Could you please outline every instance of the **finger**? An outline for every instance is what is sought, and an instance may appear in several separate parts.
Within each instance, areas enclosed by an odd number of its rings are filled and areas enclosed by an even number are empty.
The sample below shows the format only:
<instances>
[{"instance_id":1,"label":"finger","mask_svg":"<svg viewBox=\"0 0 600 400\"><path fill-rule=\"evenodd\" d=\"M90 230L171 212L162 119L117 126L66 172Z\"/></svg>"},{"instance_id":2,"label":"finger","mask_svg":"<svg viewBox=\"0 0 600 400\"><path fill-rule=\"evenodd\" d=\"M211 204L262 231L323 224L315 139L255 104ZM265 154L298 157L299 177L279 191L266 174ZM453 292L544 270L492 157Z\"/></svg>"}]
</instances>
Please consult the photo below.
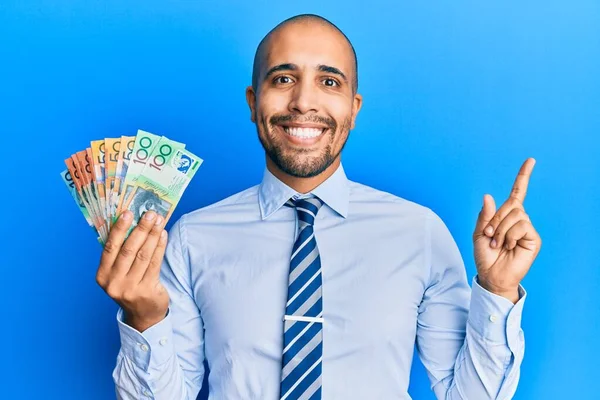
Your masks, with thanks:
<instances>
[{"instance_id":1,"label":"finger","mask_svg":"<svg viewBox=\"0 0 600 400\"><path fill-rule=\"evenodd\" d=\"M488 194L485 194L483 200L483 205L478 217L476 224L475 231L475 235L482 235L484 229L496 213L496 207L495 202L492 196Z\"/></svg>"},{"instance_id":2,"label":"finger","mask_svg":"<svg viewBox=\"0 0 600 400\"><path fill-rule=\"evenodd\" d=\"M104 246L97 275L97 282L103 287L105 286L107 279L111 272L114 263L119 253L125 237L133 219L133 215L131 211L124 211L118 219L111 229L110 233Z\"/></svg>"},{"instance_id":3,"label":"finger","mask_svg":"<svg viewBox=\"0 0 600 400\"><path fill-rule=\"evenodd\" d=\"M536 239L537 234L533 226L530 221L524 220L520 220L507 231L506 236L507 247L509 251L513 249L518 245L531 250L532 248L528 247L526 242Z\"/></svg>"},{"instance_id":4,"label":"finger","mask_svg":"<svg viewBox=\"0 0 600 400\"><path fill-rule=\"evenodd\" d=\"M147 236L145 241L137 253L134 261L126 276L128 280L137 284L141 281L146 270L154 253L162 231L162 225L164 218L160 215L158 215L155 220L153 226Z\"/></svg>"},{"instance_id":5,"label":"finger","mask_svg":"<svg viewBox=\"0 0 600 400\"><path fill-rule=\"evenodd\" d=\"M508 230L514 225L521 220L529 220L528 216L522 209L518 208L513 208L501 222L495 230L494 237L490 244L491 248L501 248L505 243L505 237Z\"/></svg>"},{"instance_id":6,"label":"finger","mask_svg":"<svg viewBox=\"0 0 600 400\"><path fill-rule=\"evenodd\" d=\"M513 185L509 198L513 198L517 200L523 204L526 194L531 173L536 162L534 158L528 158L521 167Z\"/></svg>"},{"instance_id":7,"label":"finger","mask_svg":"<svg viewBox=\"0 0 600 400\"><path fill-rule=\"evenodd\" d=\"M122 246L116 259L113 268L111 276L116 277L122 277L126 275L133 263L136 257L138 252L145 241L154 224L157 214L153 211L147 211L139 221L137 226L132 230L130 235Z\"/></svg>"},{"instance_id":8,"label":"finger","mask_svg":"<svg viewBox=\"0 0 600 400\"><path fill-rule=\"evenodd\" d=\"M166 230L162 230L159 240L153 255L142 279L142 282L151 284L159 281L160 270L163 260L166 248L168 235Z\"/></svg>"},{"instance_id":9,"label":"finger","mask_svg":"<svg viewBox=\"0 0 600 400\"><path fill-rule=\"evenodd\" d=\"M519 209L523 209L523 205L518 200L514 199L508 199L496 212L494 216L493 216L484 230L485 235L491 238L493 237L498 227L504 218L515 208Z\"/></svg>"}]
</instances>

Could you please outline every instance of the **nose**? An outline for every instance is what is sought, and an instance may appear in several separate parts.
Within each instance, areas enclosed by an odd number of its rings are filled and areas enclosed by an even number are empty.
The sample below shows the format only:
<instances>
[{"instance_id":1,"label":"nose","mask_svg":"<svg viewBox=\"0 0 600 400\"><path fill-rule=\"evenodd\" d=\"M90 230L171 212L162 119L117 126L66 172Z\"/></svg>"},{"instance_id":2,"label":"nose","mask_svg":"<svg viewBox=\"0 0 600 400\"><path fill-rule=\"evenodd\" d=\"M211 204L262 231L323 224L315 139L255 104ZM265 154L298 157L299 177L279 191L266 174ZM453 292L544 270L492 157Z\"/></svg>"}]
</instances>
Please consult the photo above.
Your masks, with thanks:
<instances>
[{"instance_id":1,"label":"nose","mask_svg":"<svg viewBox=\"0 0 600 400\"><path fill-rule=\"evenodd\" d=\"M317 87L316 89L309 80L305 80L299 82L293 89L291 98L288 107L289 111L295 113L306 114L310 112L319 112Z\"/></svg>"}]
</instances>

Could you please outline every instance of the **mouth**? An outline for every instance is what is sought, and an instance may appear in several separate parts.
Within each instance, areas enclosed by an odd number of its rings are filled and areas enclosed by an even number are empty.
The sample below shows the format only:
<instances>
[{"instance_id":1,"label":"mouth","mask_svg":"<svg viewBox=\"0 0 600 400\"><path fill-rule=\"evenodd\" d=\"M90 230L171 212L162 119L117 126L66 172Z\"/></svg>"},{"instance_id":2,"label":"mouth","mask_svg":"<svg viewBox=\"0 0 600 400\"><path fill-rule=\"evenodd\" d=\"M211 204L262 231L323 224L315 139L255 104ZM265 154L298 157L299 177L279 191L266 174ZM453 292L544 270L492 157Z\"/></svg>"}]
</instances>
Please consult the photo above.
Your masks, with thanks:
<instances>
[{"instance_id":1,"label":"mouth","mask_svg":"<svg viewBox=\"0 0 600 400\"><path fill-rule=\"evenodd\" d=\"M287 139L291 142L296 144L307 145L313 144L319 141L324 135L324 134L328 129L327 127L320 125L314 125L278 125L279 128L284 132Z\"/></svg>"}]
</instances>

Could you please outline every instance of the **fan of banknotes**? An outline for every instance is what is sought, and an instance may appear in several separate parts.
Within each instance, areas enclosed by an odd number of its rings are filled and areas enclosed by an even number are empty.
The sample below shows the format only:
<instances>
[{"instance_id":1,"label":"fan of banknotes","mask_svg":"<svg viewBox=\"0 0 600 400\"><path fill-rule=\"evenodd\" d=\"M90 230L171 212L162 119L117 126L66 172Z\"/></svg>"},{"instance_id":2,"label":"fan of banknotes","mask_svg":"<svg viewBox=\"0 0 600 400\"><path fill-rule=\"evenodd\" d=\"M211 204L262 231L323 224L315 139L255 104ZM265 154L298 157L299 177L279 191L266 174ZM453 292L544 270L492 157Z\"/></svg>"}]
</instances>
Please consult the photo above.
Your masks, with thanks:
<instances>
[{"instance_id":1,"label":"fan of banknotes","mask_svg":"<svg viewBox=\"0 0 600 400\"><path fill-rule=\"evenodd\" d=\"M203 160L185 149L186 145L139 129L136 136L124 136L92 141L91 146L72 155L64 161L68 168L62 172L61 176L90 226L97 232L100 243L105 244L112 225L123 211L130 210L133 214L132 230L146 210L153 210L164 217L165 224L172 214L181 197Z\"/></svg>"}]
</instances>

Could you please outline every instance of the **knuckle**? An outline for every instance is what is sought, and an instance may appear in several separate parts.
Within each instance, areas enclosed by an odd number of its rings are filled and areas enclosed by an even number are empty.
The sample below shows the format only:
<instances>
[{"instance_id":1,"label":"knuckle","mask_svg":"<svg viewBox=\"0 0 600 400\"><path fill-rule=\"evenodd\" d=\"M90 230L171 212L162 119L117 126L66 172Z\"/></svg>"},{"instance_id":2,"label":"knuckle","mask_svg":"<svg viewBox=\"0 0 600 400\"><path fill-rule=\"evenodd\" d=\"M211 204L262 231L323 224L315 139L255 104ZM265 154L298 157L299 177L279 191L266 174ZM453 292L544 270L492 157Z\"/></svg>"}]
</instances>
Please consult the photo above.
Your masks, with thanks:
<instances>
[{"instance_id":1,"label":"knuckle","mask_svg":"<svg viewBox=\"0 0 600 400\"><path fill-rule=\"evenodd\" d=\"M497 214L490 220L490 224L495 227L497 227L499 225L500 221L500 216L501 215Z\"/></svg>"},{"instance_id":2,"label":"knuckle","mask_svg":"<svg viewBox=\"0 0 600 400\"><path fill-rule=\"evenodd\" d=\"M105 288L107 283L107 281L103 274L97 273L96 277L96 281L97 283L100 287Z\"/></svg>"},{"instance_id":3,"label":"knuckle","mask_svg":"<svg viewBox=\"0 0 600 400\"><path fill-rule=\"evenodd\" d=\"M497 241L501 241L504 237L506 232L505 231L504 229L497 229L494 235L494 237Z\"/></svg>"},{"instance_id":4,"label":"knuckle","mask_svg":"<svg viewBox=\"0 0 600 400\"><path fill-rule=\"evenodd\" d=\"M524 211L519 208L513 208L509 213L507 216L508 218L509 216L512 221L518 220L516 221L523 219L523 217Z\"/></svg>"},{"instance_id":5,"label":"knuckle","mask_svg":"<svg viewBox=\"0 0 600 400\"><path fill-rule=\"evenodd\" d=\"M150 230L152 226L148 221L143 218L142 218L138 224L136 228L138 231L142 231L146 232Z\"/></svg>"},{"instance_id":6,"label":"knuckle","mask_svg":"<svg viewBox=\"0 0 600 400\"><path fill-rule=\"evenodd\" d=\"M514 209L515 208L523 210L523 205L519 199L513 197L512 199L511 197L511 205Z\"/></svg>"},{"instance_id":7,"label":"knuckle","mask_svg":"<svg viewBox=\"0 0 600 400\"><path fill-rule=\"evenodd\" d=\"M103 252L109 254L111 254L118 250L117 249L118 247L114 241L110 236L105 243Z\"/></svg>"},{"instance_id":8,"label":"knuckle","mask_svg":"<svg viewBox=\"0 0 600 400\"><path fill-rule=\"evenodd\" d=\"M128 246L122 246L120 250L120 254L124 257L130 257L134 254L134 250L130 247Z\"/></svg>"},{"instance_id":9,"label":"knuckle","mask_svg":"<svg viewBox=\"0 0 600 400\"><path fill-rule=\"evenodd\" d=\"M151 255L149 255L145 250L141 250L136 253L136 260L137 260L144 263L148 262L150 259Z\"/></svg>"},{"instance_id":10,"label":"knuckle","mask_svg":"<svg viewBox=\"0 0 600 400\"><path fill-rule=\"evenodd\" d=\"M526 227L529 223L528 221L524 219L520 219L514 226L516 227L514 228L521 228Z\"/></svg>"},{"instance_id":11,"label":"knuckle","mask_svg":"<svg viewBox=\"0 0 600 400\"><path fill-rule=\"evenodd\" d=\"M510 212L511 215L516 217L521 216L523 211L521 209L517 208L513 208Z\"/></svg>"},{"instance_id":12,"label":"knuckle","mask_svg":"<svg viewBox=\"0 0 600 400\"><path fill-rule=\"evenodd\" d=\"M150 230L148 234L148 237L155 237L159 235L160 233L160 227L155 225Z\"/></svg>"},{"instance_id":13,"label":"knuckle","mask_svg":"<svg viewBox=\"0 0 600 400\"><path fill-rule=\"evenodd\" d=\"M115 300L120 300L122 297L122 291L120 287L116 284L114 283L110 283L106 286L105 290L108 296Z\"/></svg>"},{"instance_id":14,"label":"knuckle","mask_svg":"<svg viewBox=\"0 0 600 400\"><path fill-rule=\"evenodd\" d=\"M124 291L123 290L122 299L123 301L129 303L133 303L138 297L137 292L135 289L131 288Z\"/></svg>"}]
</instances>

